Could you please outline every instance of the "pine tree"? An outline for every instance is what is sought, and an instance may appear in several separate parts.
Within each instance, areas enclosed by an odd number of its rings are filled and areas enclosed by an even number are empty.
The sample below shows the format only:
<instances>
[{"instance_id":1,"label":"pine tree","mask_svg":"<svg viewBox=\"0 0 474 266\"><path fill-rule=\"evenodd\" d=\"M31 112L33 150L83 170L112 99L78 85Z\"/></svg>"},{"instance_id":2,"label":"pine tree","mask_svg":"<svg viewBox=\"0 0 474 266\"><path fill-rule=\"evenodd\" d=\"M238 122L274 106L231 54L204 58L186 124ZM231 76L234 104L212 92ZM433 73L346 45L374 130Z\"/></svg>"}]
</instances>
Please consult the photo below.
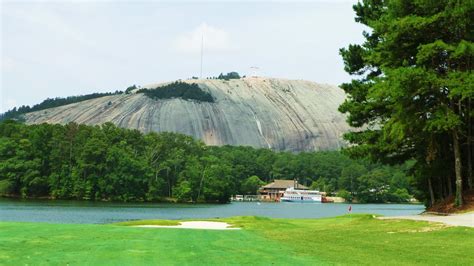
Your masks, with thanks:
<instances>
[{"instance_id":1,"label":"pine tree","mask_svg":"<svg viewBox=\"0 0 474 266\"><path fill-rule=\"evenodd\" d=\"M433 1L425 0L414 1L404 0L385 1L381 0L365 0L355 5L356 21L369 27L370 31L364 32L365 42L361 45L351 45L340 50L347 72L359 78L341 86L350 97L340 106L340 111L349 114L348 121L352 126L361 127L360 131L347 134L346 139L357 145L349 151L355 156L368 154L374 159L397 163L412 158L417 160L418 179L425 191L433 193L427 186L435 182L442 192L446 185L451 186L451 176L455 175L456 205L462 205L462 193L464 180L472 185L472 130L474 113L471 108L471 103L474 96L474 78L472 73L474 54L474 1L446 0ZM440 164L450 170L443 173L428 170L439 168ZM430 173L444 176L422 176ZM444 193L438 193L437 198L444 198Z\"/></svg>"}]
</instances>

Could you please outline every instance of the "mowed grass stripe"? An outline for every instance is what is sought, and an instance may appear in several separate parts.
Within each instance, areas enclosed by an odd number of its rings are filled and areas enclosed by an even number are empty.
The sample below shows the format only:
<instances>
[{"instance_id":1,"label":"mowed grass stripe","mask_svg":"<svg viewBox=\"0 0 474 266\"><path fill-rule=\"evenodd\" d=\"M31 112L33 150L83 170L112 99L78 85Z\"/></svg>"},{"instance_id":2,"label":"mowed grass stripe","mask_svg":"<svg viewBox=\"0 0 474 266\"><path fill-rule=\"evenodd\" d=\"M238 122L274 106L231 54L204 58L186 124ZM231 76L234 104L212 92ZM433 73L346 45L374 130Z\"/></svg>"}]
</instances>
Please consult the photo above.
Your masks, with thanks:
<instances>
[{"instance_id":1,"label":"mowed grass stripe","mask_svg":"<svg viewBox=\"0 0 474 266\"><path fill-rule=\"evenodd\" d=\"M402 220L379 220L370 215L354 215L325 219L274 219L255 217L236 217L217 220L230 223L243 230L214 230L137 228L122 225L83 225L24 223L0 223L0 263L7 265L30 264L79 264L122 265L126 264L141 265L153 264L168 265L236 264L261 265L275 264L280 265L298 264L303 265L331 264L424 265L474 265L474 229L463 227L448 227L439 224ZM146 222L152 224L169 224L175 222L155 220Z\"/></svg>"},{"instance_id":2,"label":"mowed grass stripe","mask_svg":"<svg viewBox=\"0 0 474 266\"><path fill-rule=\"evenodd\" d=\"M182 229L171 229L141 228L111 225L73 225L29 223L0 223L0 256L7 259L2 262L6 265L70 264L99 265L122 265L126 264L141 265L151 264L212 264L216 265L229 264L255 264L267 265L272 262L278 264L287 264L296 263L306 265L318 263L317 259L313 257L301 258L289 247L251 232L243 230L233 231Z\"/></svg>"}]
</instances>

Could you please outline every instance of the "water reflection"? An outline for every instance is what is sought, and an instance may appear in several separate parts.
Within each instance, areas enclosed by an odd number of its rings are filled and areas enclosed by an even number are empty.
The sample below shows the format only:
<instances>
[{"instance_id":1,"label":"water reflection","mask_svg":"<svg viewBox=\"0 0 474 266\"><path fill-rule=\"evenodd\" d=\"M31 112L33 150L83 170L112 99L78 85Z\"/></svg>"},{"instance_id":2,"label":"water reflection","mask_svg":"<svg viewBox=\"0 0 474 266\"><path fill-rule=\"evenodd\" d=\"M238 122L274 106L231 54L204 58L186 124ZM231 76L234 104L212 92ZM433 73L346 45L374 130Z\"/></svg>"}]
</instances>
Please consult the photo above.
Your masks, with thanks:
<instances>
[{"instance_id":1,"label":"water reflection","mask_svg":"<svg viewBox=\"0 0 474 266\"><path fill-rule=\"evenodd\" d=\"M168 204L146 203L119 203L97 202L67 201L54 201L20 200L0 199L0 221L16 221L62 223L98 223L98 224L140 219L193 219L214 218L236 216L262 216L276 218L317 218L337 216L348 213L348 204L288 203L272 203L238 202L223 205L203 204ZM401 204L352 204L352 213L370 213L388 216L418 214L425 210L423 205Z\"/></svg>"}]
</instances>

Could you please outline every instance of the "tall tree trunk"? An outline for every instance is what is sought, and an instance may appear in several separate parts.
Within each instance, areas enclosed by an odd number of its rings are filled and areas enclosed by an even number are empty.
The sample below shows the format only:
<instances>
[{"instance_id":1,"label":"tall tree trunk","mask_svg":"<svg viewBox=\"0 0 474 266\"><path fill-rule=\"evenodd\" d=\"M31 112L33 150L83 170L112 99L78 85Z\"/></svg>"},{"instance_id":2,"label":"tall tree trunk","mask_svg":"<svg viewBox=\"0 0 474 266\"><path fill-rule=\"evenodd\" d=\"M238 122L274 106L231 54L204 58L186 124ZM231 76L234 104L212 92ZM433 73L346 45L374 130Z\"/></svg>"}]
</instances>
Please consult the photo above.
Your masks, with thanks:
<instances>
[{"instance_id":1,"label":"tall tree trunk","mask_svg":"<svg viewBox=\"0 0 474 266\"><path fill-rule=\"evenodd\" d=\"M73 142L71 138L69 145L69 149L70 147L69 152L69 178L73 177L72 176L72 161L73 155L72 157L73 147Z\"/></svg>"},{"instance_id":2,"label":"tall tree trunk","mask_svg":"<svg viewBox=\"0 0 474 266\"><path fill-rule=\"evenodd\" d=\"M169 169L167 169L167 175L169 195L170 199L172 196L172 185L171 180L169 176Z\"/></svg>"},{"instance_id":3,"label":"tall tree trunk","mask_svg":"<svg viewBox=\"0 0 474 266\"><path fill-rule=\"evenodd\" d=\"M439 198L442 199L447 197L448 196L447 187L444 183L444 180L442 176L441 176L437 179L439 180L437 188L438 188L439 194ZM436 196L435 197L436 199Z\"/></svg>"},{"instance_id":4,"label":"tall tree trunk","mask_svg":"<svg viewBox=\"0 0 474 266\"><path fill-rule=\"evenodd\" d=\"M428 184L430 196L430 207L434 205L435 201L433 189L431 179L431 177L428 177Z\"/></svg>"},{"instance_id":5,"label":"tall tree trunk","mask_svg":"<svg viewBox=\"0 0 474 266\"><path fill-rule=\"evenodd\" d=\"M463 203L462 194L462 173L461 156L459 140L459 138L457 130L453 130L452 132L453 136L453 140L454 156L455 161L456 187L455 205L459 207L461 207Z\"/></svg>"},{"instance_id":6,"label":"tall tree trunk","mask_svg":"<svg viewBox=\"0 0 474 266\"><path fill-rule=\"evenodd\" d=\"M197 203L197 199L198 200L200 196L203 183L205 175L206 168L203 169L205 170L203 170L201 178L199 187L198 194L196 201Z\"/></svg>"},{"instance_id":7,"label":"tall tree trunk","mask_svg":"<svg viewBox=\"0 0 474 266\"><path fill-rule=\"evenodd\" d=\"M468 159L467 168L467 175L468 185L469 189L473 189L474 184L473 183L473 178L472 159L473 161L472 154L472 147L470 142L468 142L468 151L467 155Z\"/></svg>"},{"instance_id":8,"label":"tall tree trunk","mask_svg":"<svg viewBox=\"0 0 474 266\"><path fill-rule=\"evenodd\" d=\"M446 181L447 179L447 184L448 196L451 196L453 194L452 183L452 179L450 174L448 177L447 175Z\"/></svg>"},{"instance_id":9,"label":"tall tree trunk","mask_svg":"<svg viewBox=\"0 0 474 266\"><path fill-rule=\"evenodd\" d=\"M473 161L472 154L472 118L470 117L471 107L471 100L469 97L468 101L468 105L467 116L468 122L467 129L468 127L467 146L467 163L468 161L467 168L467 175L468 185L469 189L473 189L474 184L473 183L473 168L472 163L473 165L472 159Z\"/></svg>"},{"instance_id":10,"label":"tall tree trunk","mask_svg":"<svg viewBox=\"0 0 474 266\"><path fill-rule=\"evenodd\" d=\"M353 183L353 176L351 173L351 182L350 186L351 190L351 197L350 202L352 202L354 198ZM431 182L429 179L429 185L431 189Z\"/></svg>"}]
</instances>

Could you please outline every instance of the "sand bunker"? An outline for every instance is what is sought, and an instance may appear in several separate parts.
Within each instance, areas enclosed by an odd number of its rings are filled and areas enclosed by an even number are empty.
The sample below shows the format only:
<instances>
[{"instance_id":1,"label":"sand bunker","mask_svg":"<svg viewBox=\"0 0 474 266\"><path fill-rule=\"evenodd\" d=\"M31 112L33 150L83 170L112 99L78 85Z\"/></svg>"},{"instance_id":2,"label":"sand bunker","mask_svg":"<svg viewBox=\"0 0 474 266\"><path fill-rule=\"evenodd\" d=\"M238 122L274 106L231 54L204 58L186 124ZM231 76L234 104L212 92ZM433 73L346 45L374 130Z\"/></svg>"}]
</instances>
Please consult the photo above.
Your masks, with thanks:
<instances>
[{"instance_id":1,"label":"sand bunker","mask_svg":"<svg viewBox=\"0 0 474 266\"><path fill-rule=\"evenodd\" d=\"M191 229L199 229L220 230L238 230L241 228L230 228L231 225L227 223L223 222L201 221L189 221L185 222L180 222L180 225L171 225L173 226L165 225L140 225L135 227L152 228L170 228Z\"/></svg>"}]
</instances>

